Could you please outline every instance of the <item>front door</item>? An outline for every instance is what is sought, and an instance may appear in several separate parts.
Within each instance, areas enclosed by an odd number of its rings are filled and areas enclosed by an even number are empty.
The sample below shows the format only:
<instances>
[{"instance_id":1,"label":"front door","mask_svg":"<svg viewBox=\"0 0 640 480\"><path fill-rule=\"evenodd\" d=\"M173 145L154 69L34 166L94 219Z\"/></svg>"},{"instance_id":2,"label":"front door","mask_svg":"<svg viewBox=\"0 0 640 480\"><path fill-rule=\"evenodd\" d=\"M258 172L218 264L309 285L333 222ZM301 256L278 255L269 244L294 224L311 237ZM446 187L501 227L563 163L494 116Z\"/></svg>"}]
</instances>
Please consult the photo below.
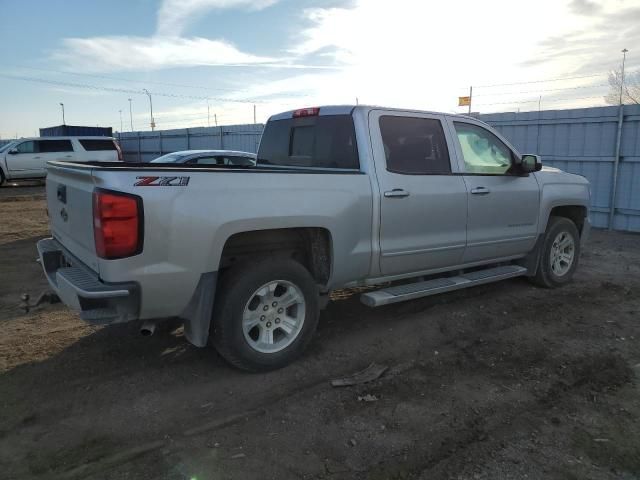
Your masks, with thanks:
<instances>
[{"instance_id":1,"label":"front door","mask_svg":"<svg viewBox=\"0 0 640 480\"><path fill-rule=\"evenodd\" d=\"M42 170L42 159L38 152L38 146L36 141L30 140L19 143L6 153L6 161L8 169L12 178L22 178L35 177L43 175Z\"/></svg>"},{"instance_id":2,"label":"front door","mask_svg":"<svg viewBox=\"0 0 640 480\"><path fill-rule=\"evenodd\" d=\"M459 161L459 168L463 172L468 194L467 246L464 256L465 263L489 260L525 254L533 248L536 242L540 199L539 185L534 175L515 172L514 161L517 155L506 143L479 122L468 119L453 119L449 118L449 124L456 137L456 150Z\"/></svg>"},{"instance_id":3,"label":"front door","mask_svg":"<svg viewBox=\"0 0 640 480\"><path fill-rule=\"evenodd\" d=\"M380 193L380 229L379 234L380 256L380 270L383 275L398 275L453 266L461 263L465 247L467 211L466 190L463 177L452 175L452 165L442 116L438 115L379 110L372 110L368 116L376 171Z\"/></svg>"}]
</instances>

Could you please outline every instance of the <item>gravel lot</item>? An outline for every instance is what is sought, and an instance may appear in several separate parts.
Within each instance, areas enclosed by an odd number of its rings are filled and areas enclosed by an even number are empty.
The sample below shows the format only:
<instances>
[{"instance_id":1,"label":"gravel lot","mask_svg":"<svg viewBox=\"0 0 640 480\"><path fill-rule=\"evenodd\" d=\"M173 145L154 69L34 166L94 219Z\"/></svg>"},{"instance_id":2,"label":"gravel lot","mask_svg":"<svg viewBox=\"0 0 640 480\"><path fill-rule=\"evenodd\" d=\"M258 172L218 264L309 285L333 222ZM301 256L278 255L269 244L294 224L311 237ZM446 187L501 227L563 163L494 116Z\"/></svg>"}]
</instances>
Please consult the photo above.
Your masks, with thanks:
<instances>
[{"instance_id":1,"label":"gravel lot","mask_svg":"<svg viewBox=\"0 0 640 480\"><path fill-rule=\"evenodd\" d=\"M48 233L42 187L1 187L0 194L0 320L4 329L0 342L0 469L2 478L162 479L493 479L636 479L640 477L640 235L595 231L585 250L574 283L560 290L541 290L520 279L372 310L353 298L332 303L322 314L318 333L307 354L292 366L270 374L247 374L231 369L211 349L197 349L184 341L181 329L169 323L151 338L139 337L136 324L106 328L90 327L61 305L45 305L26 314L18 308L20 293L27 292L36 297L47 285L35 260L35 241ZM390 367L379 380L355 387L333 388L329 380L361 370L372 362Z\"/></svg>"}]
</instances>

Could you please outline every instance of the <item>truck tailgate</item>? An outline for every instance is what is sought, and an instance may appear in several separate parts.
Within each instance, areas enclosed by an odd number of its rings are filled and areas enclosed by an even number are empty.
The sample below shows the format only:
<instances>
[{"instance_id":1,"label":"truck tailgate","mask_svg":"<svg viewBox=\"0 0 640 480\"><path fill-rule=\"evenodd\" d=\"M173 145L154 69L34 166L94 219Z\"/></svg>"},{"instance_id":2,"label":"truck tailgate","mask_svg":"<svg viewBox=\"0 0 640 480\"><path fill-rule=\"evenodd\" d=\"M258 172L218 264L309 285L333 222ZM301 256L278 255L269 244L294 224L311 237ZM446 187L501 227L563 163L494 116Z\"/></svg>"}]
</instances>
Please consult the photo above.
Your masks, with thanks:
<instances>
[{"instance_id":1,"label":"truck tailgate","mask_svg":"<svg viewBox=\"0 0 640 480\"><path fill-rule=\"evenodd\" d=\"M48 165L46 187L47 205L50 227L53 236L74 256L95 272L100 273L95 250L93 227L93 196L94 184L91 167L67 167Z\"/></svg>"}]
</instances>

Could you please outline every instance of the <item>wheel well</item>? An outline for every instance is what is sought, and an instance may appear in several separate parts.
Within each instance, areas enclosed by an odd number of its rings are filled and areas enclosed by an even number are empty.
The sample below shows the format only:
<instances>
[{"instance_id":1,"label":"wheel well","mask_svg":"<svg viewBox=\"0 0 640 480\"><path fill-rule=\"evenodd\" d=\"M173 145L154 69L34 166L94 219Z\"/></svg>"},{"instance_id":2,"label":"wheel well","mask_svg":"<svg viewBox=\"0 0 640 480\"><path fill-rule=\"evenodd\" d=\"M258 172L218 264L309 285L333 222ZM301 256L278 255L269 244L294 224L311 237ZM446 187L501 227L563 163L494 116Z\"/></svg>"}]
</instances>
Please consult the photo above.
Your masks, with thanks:
<instances>
[{"instance_id":1,"label":"wheel well","mask_svg":"<svg viewBox=\"0 0 640 480\"><path fill-rule=\"evenodd\" d=\"M240 261L262 256L286 256L299 262L310 272L318 284L324 285L328 283L331 271L331 243L329 231L323 228L296 228L261 230L237 233L227 239L222 254L220 262L220 270L227 269Z\"/></svg>"},{"instance_id":2,"label":"wheel well","mask_svg":"<svg viewBox=\"0 0 640 480\"><path fill-rule=\"evenodd\" d=\"M550 217L553 216L558 216L567 218L571 220L576 226L581 235L587 213L587 209L583 206L559 206L553 208L550 213Z\"/></svg>"}]
</instances>

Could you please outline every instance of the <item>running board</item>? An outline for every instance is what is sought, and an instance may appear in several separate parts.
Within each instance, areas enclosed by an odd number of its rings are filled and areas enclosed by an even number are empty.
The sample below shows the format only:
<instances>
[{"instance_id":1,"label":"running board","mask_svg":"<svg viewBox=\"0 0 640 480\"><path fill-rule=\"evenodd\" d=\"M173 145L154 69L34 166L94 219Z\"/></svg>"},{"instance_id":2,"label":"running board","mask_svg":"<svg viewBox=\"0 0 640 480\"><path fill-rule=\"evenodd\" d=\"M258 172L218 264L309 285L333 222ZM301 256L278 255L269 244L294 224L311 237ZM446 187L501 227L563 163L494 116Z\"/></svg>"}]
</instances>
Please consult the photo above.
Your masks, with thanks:
<instances>
[{"instance_id":1,"label":"running board","mask_svg":"<svg viewBox=\"0 0 640 480\"><path fill-rule=\"evenodd\" d=\"M415 299L423 297L470 287L502 280L527 274L527 269L517 265L508 265L473 271L458 276L438 278L414 283L395 286L362 294L360 298L365 305L373 307Z\"/></svg>"}]
</instances>

